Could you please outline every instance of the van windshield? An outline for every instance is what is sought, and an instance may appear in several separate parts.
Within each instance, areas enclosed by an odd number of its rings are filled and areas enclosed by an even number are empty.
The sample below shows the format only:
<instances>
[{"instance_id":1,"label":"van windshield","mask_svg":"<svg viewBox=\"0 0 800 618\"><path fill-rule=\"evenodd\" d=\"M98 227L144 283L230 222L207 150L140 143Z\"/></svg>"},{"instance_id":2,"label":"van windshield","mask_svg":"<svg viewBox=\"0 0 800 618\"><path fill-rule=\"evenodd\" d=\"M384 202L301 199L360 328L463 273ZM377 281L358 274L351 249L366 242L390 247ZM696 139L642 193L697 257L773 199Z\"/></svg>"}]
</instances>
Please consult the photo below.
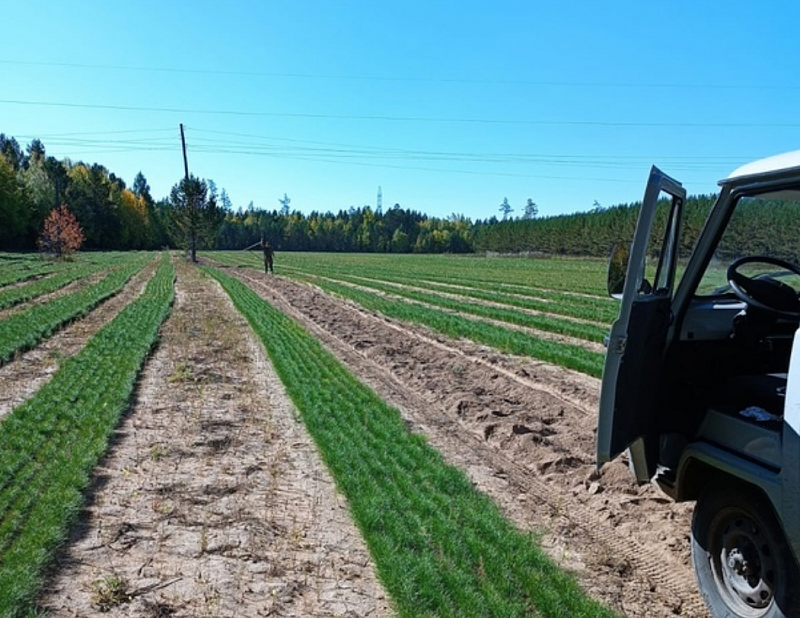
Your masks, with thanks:
<instances>
[{"instance_id":1,"label":"van windshield","mask_svg":"<svg viewBox=\"0 0 800 618\"><path fill-rule=\"evenodd\" d=\"M743 197L738 200L730 220L695 293L700 296L723 295L730 291L726 274L728 266L737 259L747 256L768 256L800 265L800 192L793 191ZM753 263L741 267L740 272L749 277L768 275L778 278L796 289L800 289L800 277L769 264Z\"/></svg>"}]
</instances>

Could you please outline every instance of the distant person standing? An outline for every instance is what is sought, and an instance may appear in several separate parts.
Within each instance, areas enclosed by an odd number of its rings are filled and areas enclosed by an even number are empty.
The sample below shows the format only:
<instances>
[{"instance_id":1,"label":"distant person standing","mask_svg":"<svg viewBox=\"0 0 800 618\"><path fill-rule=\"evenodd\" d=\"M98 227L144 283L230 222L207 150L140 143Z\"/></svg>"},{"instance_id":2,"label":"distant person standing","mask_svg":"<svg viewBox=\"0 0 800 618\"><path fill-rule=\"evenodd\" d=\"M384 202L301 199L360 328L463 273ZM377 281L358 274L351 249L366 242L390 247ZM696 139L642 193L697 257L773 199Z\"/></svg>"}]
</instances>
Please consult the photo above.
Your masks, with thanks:
<instances>
[{"instance_id":1,"label":"distant person standing","mask_svg":"<svg viewBox=\"0 0 800 618\"><path fill-rule=\"evenodd\" d=\"M271 273L274 274L273 266L274 256L274 252L269 242L262 239L261 243L261 247L263 252L265 274Z\"/></svg>"},{"instance_id":2,"label":"distant person standing","mask_svg":"<svg viewBox=\"0 0 800 618\"><path fill-rule=\"evenodd\" d=\"M263 253L265 274L273 273L274 251L268 240L266 242L262 236L261 240L246 248L247 251L259 248L261 249Z\"/></svg>"}]
</instances>

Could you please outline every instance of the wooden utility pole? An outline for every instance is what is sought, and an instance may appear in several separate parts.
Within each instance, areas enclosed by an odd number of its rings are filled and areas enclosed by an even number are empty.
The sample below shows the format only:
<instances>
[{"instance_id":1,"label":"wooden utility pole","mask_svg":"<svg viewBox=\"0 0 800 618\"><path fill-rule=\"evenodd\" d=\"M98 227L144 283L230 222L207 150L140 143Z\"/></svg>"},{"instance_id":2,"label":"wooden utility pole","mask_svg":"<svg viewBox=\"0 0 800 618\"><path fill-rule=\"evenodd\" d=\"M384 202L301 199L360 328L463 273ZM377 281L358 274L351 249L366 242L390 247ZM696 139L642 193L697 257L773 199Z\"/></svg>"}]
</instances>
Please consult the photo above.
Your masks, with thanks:
<instances>
[{"instance_id":1,"label":"wooden utility pole","mask_svg":"<svg viewBox=\"0 0 800 618\"><path fill-rule=\"evenodd\" d=\"M196 207L195 202L195 197L190 189L188 163L185 140L184 127L180 122L180 128L183 156L185 172L184 194L186 199L190 202L189 207L193 213ZM197 262L196 254L197 248L197 231L194 228L190 233L191 237L189 240L189 245L190 255L192 262Z\"/></svg>"},{"instance_id":2,"label":"wooden utility pole","mask_svg":"<svg viewBox=\"0 0 800 618\"><path fill-rule=\"evenodd\" d=\"M189 176L188 165L184 132L184 127L182 123L180 123L180 129L182 145L183 156L185 172L185 177L188 181Z\"/></svg>"}]
</instances>

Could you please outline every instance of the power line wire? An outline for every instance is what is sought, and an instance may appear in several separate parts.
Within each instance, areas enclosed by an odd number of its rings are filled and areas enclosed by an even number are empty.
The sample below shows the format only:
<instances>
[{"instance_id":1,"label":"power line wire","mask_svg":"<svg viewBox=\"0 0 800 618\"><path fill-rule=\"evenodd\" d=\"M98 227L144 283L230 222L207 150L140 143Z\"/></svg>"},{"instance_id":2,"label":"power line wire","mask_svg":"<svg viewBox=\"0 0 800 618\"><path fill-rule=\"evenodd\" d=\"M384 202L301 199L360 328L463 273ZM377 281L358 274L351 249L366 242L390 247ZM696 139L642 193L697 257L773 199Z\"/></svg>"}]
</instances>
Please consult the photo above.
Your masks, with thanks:
<instances>
[{"instance_id":1,"label":"power line wire","mask_svg":"<svg viewBox=\"0 0 800 618\"><path fill-rule=\"evenodd\" d=\"M245 147L252 152L265 151L292 150L313 153L338 154L354 156L442 160L450 160L503 163L592 164L628 165L632 162L660 160L678 161L689 165L702 166L725 164L733 164L753 159L753 157L652 157L641 155L620 155L598 154L589 155L530 153L500 153L433 151L384 148L379 147L297 140L288 140L295 143L311 144L315 146L288 146L281 144L254 144L250 141L209 139L195 136L194 140L198 147L210 149L214 146L227 147L234 146Z\"/></svg>"},{"instance_id":2,"label":"power line wire","mask_svg":"<svg viewBox=\"0 0 800 618\"><path fill-rule=\"evenodd\" d=\"M558 180L627 183L639 184L640 180L600 177L570 176L491 169L457 169L446 167L426 167L412 164L419 161L435 163L450 163L457 162L480 166L510 165L574 169L617 170L628 169L635 164L648 164L654 160L671 161L671 169L697 171L718 169L723 165L727 168L754 157L668 157L632 155L456 152L415 150L344 144L192 128L193 137L192 150L200 155L233 155L256 156L333 164L479 176L498 176ZM53 134L46 146L69 149L69 156L145 152L175 152L180 148L176 139L152 133L174 132L174 129L137 129L131 130L77 133ZM119 139L97 137L147 133L151 136ZM254 140L273 143L253 143ZM202 135L221 136L209 138ZM247 139L225 139L230 137Z\"/></svg>"},{"instance_id":3,"label":"power line wire","mask_svg":"<svg viewBox=\"0 0 800 618\"><path fill-rule=\"evenodd\" d=\"M132 129L118 130L96 131L66 132L68 133L52 133L40 134L34 137L39 139L55 137L62 137L92 135L106 135L117 134L140 133L145 133L168 132L173 133L176 131L174 127L169 128L151 129ZM21 135L18 137L32 137L28 135Z\"/></svg>"},{"instance_id":4,"label":"power line wire","mask_svg":"<svg viewBox=\"0 0 800 618\"><path fill-rule=\"evenodd\" d=\"M606 182L640 182L627 179L600 177L582 177L511 171L493 167L499 165L526 166L573 169L615 170L628 169L635 164L648 164L653 160L666 159L658 157L601 155L446 152L347 146L314 142L312 147L307 146L308 141L277 138L290 144L254 144L250 141L201 138L193 137L193 151L200 155L232 155L255 156L332 164L365 166L404 170L476 175L568 180L584 180ZM137 139L92 139L69 136L51 140L48 147L68 148L70 157L91 155L142 152L176 152L179 144L172 138L152 137ZM672 161L671 169L695 171L719 169L721 165L728 167L748 159L719 158L689 159L670 157ZM456 169L445 167L423 167L412 163L414 162L447 163L459 162L484 167L477 169ZM226 132L193 129L193 133L220 135L226 136ZM271 139L264 136L256 136L260 140ZM247 134L233 134L243 137Z\"/></svg>"},{"instance_id":5,"label":"power line wire","mask_svg":"<svg viewBox=\"0 0 800 618\"><path fill-rule=\"evenodd\" d=\"M553 126L587 126L608 127L711 128L799 128L800 123L712 122L634 122L612 121L572 121L516 119L449 118L376 115L359 115L231 110L198 109L73 103L0 99L0 104L111 110L118 111L132 111L186 114L217 115L313 119L405 122L466 124L511 125Z\"/></svg>"},{"instance_id":6,"label":"power line wire","mask_svg":"<svg viewBox=\"0 0 800 618\"><path fill-rule=\"evenodd\" d=\"M408 149L314 140L305 140L275 136L197 128L192 126L193 139L194 146L213 153L214 147L246 149L254 154L262 151L319 153L335 155L442 160L458 160L484 162L552 163L601 164L628 165L633 162L669 161L691 166L733 165L755 159L754 155L732 156L703 156L619 155L604 153L591 154L524 152L475 152ZM127 146L137 150L144 146L164 146L164 150L174 150L175 140L171 137L149 137L138 139L101 139L85 138L80 136L107 135L134 133L175 132L174 128L166 129L145 129L95 132L33 135L20 135L32 139L50 138L49 145L70 145L91 147L108 145ZM240 138L244 139L221 139L202 137L205 135ZM269 142L260 144L253 141Z\"/></svg>"},{"instance_id":7,"label":"power line wire","mask_svg":"<svg viewBox=\"0 0 800 618\"><path fill-rule=\"evenodd\" d=\"M288 72L247 71L212 69L194 69L174 67L157 67L87 63L59 62L6 59L0 59L0 64L79 69L166 73L196 75L213 75L245 77L308 79L327 80L428 83L462 84L469 85L511 85L545 87L633 89L641 88L648 89L743 90L800 90L800 85L785 85L757 84L743 81L731 84L695 83L666 83L648 82L640 83L618 82L595 82L548 80L474 78L450 77L437 77L329 74L317 73Z\"/></svg>"}]
</instances>

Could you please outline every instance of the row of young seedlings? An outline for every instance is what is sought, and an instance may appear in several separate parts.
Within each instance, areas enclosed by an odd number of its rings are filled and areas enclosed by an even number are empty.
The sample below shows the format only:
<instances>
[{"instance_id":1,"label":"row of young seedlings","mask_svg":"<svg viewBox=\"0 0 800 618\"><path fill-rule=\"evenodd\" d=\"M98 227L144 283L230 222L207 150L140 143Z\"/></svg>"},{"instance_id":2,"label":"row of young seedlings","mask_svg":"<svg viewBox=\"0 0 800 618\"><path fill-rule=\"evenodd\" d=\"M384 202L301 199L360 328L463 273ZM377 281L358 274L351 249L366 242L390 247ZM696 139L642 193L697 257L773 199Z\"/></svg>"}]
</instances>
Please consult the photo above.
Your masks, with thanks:
<instances>
[{"instance_id":1,"label":"row of young seedlings","mask_svg":"<svg viewBox=\"0 0 800 618\"><path fill-rule=\"evenodd\" d=\"M432 280L416 281L407 277L391 276L383 276L376 278L346 274L328 274L303 270L298 272L306 276L324 276L337 280L412 297L422 291L430 292L429 296L436 296L440 298L457 297L467 304L472 300L485 301L494 305L503 305L511 309L524 309L548 314L557 319L561 316L594 323L595 327L606 329L615 316L612 311L617 306L605 300L557 292L535 290L518 286L514 289L503 290L497 286L490 290L474 282L459 280L457 284Z\"/></svg>"},{"instance_id":2,"label":"row of young seedlings","mask_svg":"<svg viewBox=\"0 0 800 618\"><path fill-rule=\"evenodd\" d=\"M601 377L603 366L603 355L577 345L543 339L495 324L471 319L442 311L437 308L414 304L339 285L322 282L316 282L321 288L351 300L368 309L405 322L423 325L454 339L465 339L488 346L504 353L535 358L595 377ZM547 330L539 325L540 330Z\"/></svg>"},{"instance_id":3,"label":"row of young seedlings","mask_svg":"<svg viewBox=\"0 0 800 618\"><path fill-rule=\"evenodd\" d=\"M296 279L312 281L322 289L352 301L368 309L402 321L423 325L452 338L461 338L492 347L504 353L531 357L597 377L603 373L603 354L585 349L583 346L537 338L526 333L499 325L446 312L439 308L465 313L549 332L554 332L589 341L600 341L608 329L542 316L532 315L510 309L495 308L473 303L469 304L420 293L407 292L402 295L424 303L420 305L340 284L318 277L310 277L294 273ZM251 259L246 256L215 254L215 258L222 262L240 266L252 265Z\"/></svg>"},{"instance_id":4,"label":"row of young seedlings","mask_svg":"<svg viewBox=\"0 0 800 618\"><path fill-rule=\"evenodd\" d=\"M55 291L64 287L73 282L113 265L113 260L107 263L101 264L85 262L74 262L69 264L61 271L49 276L45 276L24 284L6 289L0 289L0 310L5 309Z\"/></svg>"},{"instance_id":5,"label":"row of young seedlings","mask_svg":"<svg viewBox=\"0 0 800 618\"><path fill-rule=\"evenodd\" d=\"M130 257L117 266L113 267L110 273L97 283L45 303L35 305L26 310L12 315L0 321L0 364L7 362L17 353L33 347L67 323L87 313L103 301L118 293L136 272L140 270L152 259L152 255L143 254Z\"/></svg>"},{"instance_id":6,"label":"row of young seedlings","mask_svg":"<svg viewBox=\"0 0 800 618\"><path fill-rule=\"evenodd\" d=\"M44 261L40 259L27 258L18 260L4 260L1 265L3 270L0 273L0 288L12 284L24 281L62 269L63 265L49 261Z\"/></svg>"},{"instance_id":7,"label":"row of young seedlings","mask_svg":"<svg viewBox=\"0 0 800 618\"><path fill-rule=\"evenodd\" d=\"M453 269L458 275L449 275L447 270L422 269L416 268L417 272L409 272L405 267L414 263L413 258L398 256L393 262L374 264L367 258L361 266L356 263L334 261L313 263L302 259L299 268L303 273L326 276L357 283L361 281L370 286L374 283L393 283L414 288L422 285L426 289L518 307L597 322L605 328L615 319L619 307L606 296L594 296L577 294L566 289L561 291L541 288L541 282L538 286L518 284L509 272L501 269L501 281L481 279L460 269ZM461 260L477 265L481 260L474 258L461 258ZM540 267L538 262L525 261L533 270ZM497 263L498 269L509 264L509 259ZM445 262L439 262L442 267L459 259L452 258ZM569 281L562 281L560 285L568 287Z\"/></svg>"},{"instance_id":8,"label":"row of young seedlings","mask_svg":"<svg viewBox=\"0 0 800 618\"><path fill-rule=\"evenodd\" d=\"M339 280L370 289L404 298L431 306L525 327L564 335L591 342L601 343L608 331L608 327L560 318L549 314L524 312L513 306L503 307L469 300L469 298L458 298L422 291L418 288L401 287L376 281L350 277L339 277ZM315 283L321 287L331 286L337 288L337 294L346 294L346 289L353 286L345 286L314 277ZM547 309L552 311L555 307L546 307L539 303L528 303L526 308L541 311Z\"/></svg>"},{"instance_id":9,"label":"row of young seedlings","mask_svg":"<svg viewBox=\"0 0 800 618\"><path fill-rule=\"evenodd\" d=\"M447 282L468 281L484 288L490 289L509 284L519 285L530 289L580 293L602 299L606 298L605 281L607 263L603 260L591 259L548 257L538 257L534 259L476 255L362 254L336 254L332 260L331 254L322 254L324 263L339 272L353 275L358 274L379 278L385 273L418 281L435 280ZM281 260L299 268L315 270L321 265L319 254L307 253L291 253Z\"/></svg>"},{"instance_id":10,"label":"row of young seedlings","mask_svg":"<svg viewBox=\"0 0 800 618\"><path fill-rule=\"evenodd\" d=\"M398 413L358 380L303 328L276 310L243 283L213 268L209 273L220 282L263 343L279 375L343 494L374 558L378 575L391 597L397 616L502 616L508 618L536 615L546 617L564 616L609 617L614 613L584 595L572 578L552 564L530 536L515 529L488 498L477 491L461 471L447 464L422 436L410 432Z\"/></svg>"},{"instance_id":11,"label":"row of young seedlings","mask_svg":"<svg viewBox=\"0 0 800 618\"><path fill-rule=\"evenodd\" d=\"M165 257L141 295L94 336L80 353L64 362L52 379L31 398L16 408L0 424L0 617L9 618L30 615L44 571L58 547L64 540L81 507L83 493L89 485L92 470L107 448L110 436L129 404L135 381L156 338L160 326L169 312L174 296L174 269Z\"/></svg>"},{"instance_id":12,"label":"row of young seedlings","mask_svg":"<svg viewBox=\"0 0 800 618\"><path fill-rule=\"evenodd\" d=\"M427 280L424 284L425 288L451 294L456 293L462 296L501 304L596 322L606 328L616 317L618 306L607 298L600 298L572 293L538 289L511 284L501 286L459 281L456 287L451 282ZM397 283L415 285L412 280L393 278Z\"/></svg>"}]
</instances>

